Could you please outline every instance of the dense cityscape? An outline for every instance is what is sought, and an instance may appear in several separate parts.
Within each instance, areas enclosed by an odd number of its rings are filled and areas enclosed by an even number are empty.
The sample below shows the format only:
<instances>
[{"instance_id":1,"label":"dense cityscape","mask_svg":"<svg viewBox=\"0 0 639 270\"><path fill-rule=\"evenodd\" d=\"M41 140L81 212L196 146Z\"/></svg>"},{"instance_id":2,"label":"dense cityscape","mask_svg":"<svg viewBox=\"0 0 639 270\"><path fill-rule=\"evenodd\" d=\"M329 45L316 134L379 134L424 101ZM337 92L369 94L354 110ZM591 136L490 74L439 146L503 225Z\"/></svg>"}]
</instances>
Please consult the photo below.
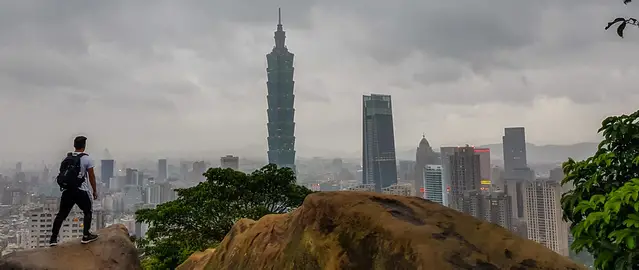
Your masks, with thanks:
<instances>
[{"instance_id":1,"label":"dense cityscape","mask_svg":"<svg viewBox=\"0 0 639 270\"><path fill-rule=\"evenodd\" d=\"M394 113L391 96L384 94L362 95L362 156L360 160L349 158L296 158L295 142L293 61L294 57L285 44L285 34L280 16L274 36L275 46L267 56L267 153L268 161L228 155L208 160L190 161L162 157L153 163L121 164L105 149L97 165L99 201L94 205L93 229L99 229L117 223L124 224L132 235L143 238L149 225L135 221L135 210L153 207L177 198L174 189L194 186L204 180L203 173L212 166L250 172L268 163L293 169L298 175L298 183L316 191L358 190L406 196L415 196L430 200L506 228L525 238L531 239L564 256L570 256L571 235L566 222L561 219L560 195L569 188L559 185L564 176L558 162L552 160L544 164L528 164L525 127L505 127L501 146L474 146L471 141L467 145L432 147L427 140L428 133L423 134L417 144L413 159L399 159L395 148ZM44 164L40 167L23 168L22 161L16 161L14 169L0 171L0 242L3 255L16 251L47 246L53 217L57 213L59 190L54 180L58 164ZM82 236L82 214L77 210L65 221L61 235L62 241Z\"/></svg>"}]
</instances>

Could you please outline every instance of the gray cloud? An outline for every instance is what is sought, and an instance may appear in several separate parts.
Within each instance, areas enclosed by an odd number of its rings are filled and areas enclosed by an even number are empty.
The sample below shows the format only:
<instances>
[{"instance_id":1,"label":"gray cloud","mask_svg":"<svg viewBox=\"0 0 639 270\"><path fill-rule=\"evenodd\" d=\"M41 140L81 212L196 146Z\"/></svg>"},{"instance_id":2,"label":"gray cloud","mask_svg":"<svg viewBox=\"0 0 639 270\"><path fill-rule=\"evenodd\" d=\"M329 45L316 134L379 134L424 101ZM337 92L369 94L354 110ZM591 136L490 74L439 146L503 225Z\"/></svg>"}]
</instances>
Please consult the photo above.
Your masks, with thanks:
<instances>
[{"instance_id":1,"label":"gray cloud","mask_svg":"<svg viewBox=\"0 0 639 270\"><path fill-rule=\"evenodd\" d=\"M351 153L360 150L361 95L373 92L393 94L398 148L413 147L425 131L434 145L471 142L476 144L499 141L503 125L527 125L532 142L564 143L596 139L595 129L605 114L632 111L639 102L637 58L634 53L639 44L639 33L631 30L623 41L602 28L611 17L639 14L639 6L592 0L541 1L427 1L403 0L390 3L382 1L248 1L160 0L151 2L129 1L22 0L0 2L0 121L5 139L0 142L0 152L48 153L56 150L73 134L84 132L91 134L98 149L109 148L115 157L133 152L212 149L231 151L249 144L266 147L265 54L271 51L278 7L282 7L288 47L296 54L296 100L297 144L300 155L311 156L340 151ZM560 137L548 121L567 129Z\"/></svg>"}]
</instances>

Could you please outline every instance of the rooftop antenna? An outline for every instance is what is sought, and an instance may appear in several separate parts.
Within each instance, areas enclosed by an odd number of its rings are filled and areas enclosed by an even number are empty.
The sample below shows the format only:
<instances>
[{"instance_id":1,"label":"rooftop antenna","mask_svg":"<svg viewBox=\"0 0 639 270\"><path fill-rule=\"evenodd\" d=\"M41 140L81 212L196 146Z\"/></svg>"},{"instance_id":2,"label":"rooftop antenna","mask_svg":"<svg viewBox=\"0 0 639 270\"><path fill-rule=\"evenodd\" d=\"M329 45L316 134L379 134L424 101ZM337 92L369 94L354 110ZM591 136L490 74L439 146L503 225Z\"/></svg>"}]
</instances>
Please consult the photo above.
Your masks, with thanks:
<instances>
[{"instance_id":1,"label":"rooftop antenna","mask_svg":"<svg viewBox=\"0 0 639 270\"><path fill-rule=\"evenodd\" d=\"M281 25L281 8L278 8L278 25Z\"/></svg>"}]
</instances>

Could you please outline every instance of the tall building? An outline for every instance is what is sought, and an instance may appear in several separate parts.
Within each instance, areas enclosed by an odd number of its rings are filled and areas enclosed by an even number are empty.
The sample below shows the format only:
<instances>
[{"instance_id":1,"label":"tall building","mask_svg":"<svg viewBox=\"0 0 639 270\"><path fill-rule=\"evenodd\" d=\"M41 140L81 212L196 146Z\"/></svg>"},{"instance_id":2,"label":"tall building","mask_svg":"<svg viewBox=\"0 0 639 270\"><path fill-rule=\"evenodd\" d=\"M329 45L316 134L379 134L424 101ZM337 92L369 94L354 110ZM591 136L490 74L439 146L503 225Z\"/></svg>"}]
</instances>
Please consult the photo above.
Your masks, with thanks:
<instances>
[{"instance_id":1,"label":"tall building","mask_svg":"<svg viewBox=\"0 0 639 270\"><path fill-rule=\"evenodd\" d=\"M422 185L424 190L415 189L422 194L422 198L441 204L443 204L443 194L442 171L442 165L432 165L428 164L424 166L423 177L424 180Z\"/></svg>"},{"instance_id":2,"label":"tall building","mask_svg":"<svg viewBox=\"0 0 639 270\"><path fill-rule=\"evenodd\" d=\"M531 181L535 179L534 171L526 168L526 169L517 170L516 172L520 175L516 178L504 178L504 189L511 197L512 202L513 218L520 219L524 219L524 203L526 199L526 195L525 188L526 184Z\"/></svg>"},{"instance_id":3,"label":"tall building","mask_svg":"<svg viewBox=\"0 0 639 270\"><path fill-rule=\"evenodd\" d=\"M126 168L125 171L125 186L131 186L129 185L137 186L137 185L138 175L137 177L138 172L136 169L128 168Z\"/></svg>"},{"instance_id":4,"label":"tall building","mask_svg":"<svg viewBox=\"0 0 639 270\"><path fill-rule=\"evenodd\" d=\"M448 160L451 176L450 174L451 186L449 197L450 207L459 211L464 211L464 203L463 203L465 194L470 191L480 190L481 181L480 172L480 160L479 155L476 155L473 147L467 145L464 147L458 147L453 154Z\"/></svg>"},{"instance_id":5,"label":"tall building","mask_svg":"<svg viewBox=\"0 0 639 270\"><path fill-rule=\"evenodd\" d=\"M31 249L48 246L51 235L53 221L57 212L59 203L57 198L49 198L42 207L32 210L28 212L29 219L27 223L29 230L29 238L27 247ZM74 207L69 215L64 221L59 233L59 241L64 242L76 239L82 237L83 231L83 213L76 207ZM91 228L93 229L97 228L96 224L97 218L93 218Z\"/></svg>"},{"instance_id":6,"label":"tall building","mask_svg":"<svg viewBox=\"0 0 639 270\"><path fill-rule=\"evenodd\" d=\"M412 185L410 186L415 186L414 181L415 174L416 162L412 160L398 160L397 165L398 181L404 183L409 183ZM423 181L422 177L420 179Z\"/></svg>"},{"instance_id":7,"label":"tall building","mask_svg":"<svg viewBox=\"0 0 639 270\"><path fill-rule=\"evenodd\" d=\"M107 160L101 160L100 173L100 179L103 184L108 188L109 188L110 183L110 179L114 177L115 163L115 161L111 159Z\"/></svg>"},{"instance_id":8,"label":"tall building","mask_svg":"<svg viewBox=\"0 0 639 270\"><path fill-rule=\"evenodd\" d=\"M512 213L510 199L506 193L499 191L472 190L465 193L464 204L464 212L478 218L498 225L510 230L512 230Z\"/></svg>"},{"instance_id":9,"label":"tall building","mask_svg":"<svg viewBox=\"0 0 639 270\"><path fill-rule=\"evenodd\" d=\"M180 172L181 180L185 181L188 179L189 167L188 169L189 164L186 162L182 161L180 165Z\"/></svg>"},{"instance_id":10,"label":"tall building","mask_svg":"<svg viewBox=\"0 0 639 270\"><path fill-rule=\"evenodd\" d=\"M165 203L172 200L176 199L177 197L176 193L172 185L168 182L157 182L159 183L154 183L150 185L147 189L145 201L146 203L155 205Z\"/></svg>"},{"instance_id":11,"label":"tall building","mask_svg":"<svg viewBox=\"0 0 639 270\"><path fill-rule=\"evenodd\" d=\"M157 180L162 181L163 181L167 180L168 176L168 168L167 159L159 159L158 162L158 176Z\"/></svg>"},{"instance_id":12,"label":"tall building","mask_svg":"<svg viewBox=\"0 0 639 270\"><path fill-rule=\"evenodd\" d=\"M391 95L363 95L363 159L362 163L363 169L363 184L375 184L375 190L380 193L383 188L390 186L397 183L397 167L395 147Z\"/></svg>"},{"instance_id":13,"label":"tall building","mask_svg":"<svg viewBox=\"0 0 639 270\"><path fill-rule=\"evenodd\" d=\"M500 190L505 190L504 186L503 169L500 167L495 167L491 168L491 182L493 186L498 188Z\"/></svg>"},{"instance_id":14,"label":"tall building","mask_svg":"<svg viewBox=\"0 0 639 270\"><path fill-rule=\"evenodd\" d=\"M418 147L416 151L416 158L414 170L414 187L417 193L417 197L424 197L422 190L424 182L424 169L427 164L435 165L440 163L439 161L438 154L435 153L426 139L424 134L419 143Z\"/></svg>"},{"instance_id":15,"label":"tall building","mask_svg":"<svg viewBox=\"0 0 639 270\"><path fill-rule=\"evenodd\" d=\"M207 164L203 161L197 161L192 164L192 170L188 173L190 174L187 180L191 181L200 182L205 180L204 174L207 170Z\"/></svg>"},{"instance_id":16,"label":"tall building","mask_svg":"<svg viewBox=\"0 0 639 270\"><path fill-rule=\"evenodd\" d=\"M227 155L225 156L220 158L221 168L230 168L234 170L239 170L239 157L231 155Z\"/></svg>"},{"instance_id":17,"label":"tall building","mask_svg":"<svg viewBox=\"0 0 639 270\"><path fill-rule=\"evenodd\" d=\"M538 179L528 182L525 188L526 195L525 206L525 215L527 226L527 231L528 239L533 240L564 256L569 256L568 237L569 232L567 223L562 220L562 215L560 201L562 190L561 186L559 182L546 179Z\"/></svg>"},{"instance_id":18,"label":"tall building","mask_svg":"<svg viewBox=\"0 0 639 270\"><path fill-rule=\"evenodd\" d=\"M451 176L450 157L454 154L458 147L440 147L440 156L442 167L442 182L445 192L443 197L444 205L450 207L449 197L450 193L451 185Z\"/></svg>"},{"instance_id":19,"label":"tall building","mask_svg":"<svg viewBox=\"0 0 639 270\"><path fill-rule=\"evenodd\" d=\"M144 186L145 182L145 176L143 172L142 171L138 171L137 176L137 180L136 182L137 186L142 187Z\"/></svg>"},{"instance_id":20,"label":"tall building","mask_svg":"<svg viewBox=\"0 0 639 270\"><path fill-rule=\"evenodd\" d=\"M511 197L512 202L513 218L518 220L514 222L517 228L523 228L522 222L525 222L524 213L524 204L526 197L525 187L528 181L534 181L534 172L528 167L527 163L526 148L525 131L524 127L511 127L504 130L503 143L504 173L503 172L504 185L504 189Z\"/></svg>"},{"instance_id":21,"label":"tall building","mask_svg":"<svg viewBox=\"0 0 639 270\"><path fill-rule=\"evenodd\" d=\"M285 44L285 40L286 36L281 23L281 13L280 11L277 29L274 36L275 44L271 53L267 54L267 61L268 65L267 70L268 79L267 84L268 91L267 98L268 107L267 111L268 117L268 122L267 126L268 132L268 157L269 163L278 165L280 167L288 167L296 171L295 164L295 141L294 130L295 126L294 119L294 83L293 79L294 71L293 62L294 58L294 54L289 52Z\"/></svg>"},{"instance_id":22,"label":"tall building","mask_svg":"<svg viewBox=\"0 0 639 270\"><path fill-rule=\"evenodd\" d=\"M489 188L492 184L491 179L492 168L491 167L490 148L475 148L475 152L478 156L479 154L480 164L480 174L482 186L483 187Z\"/></svg>"},{"instance_id":23,"label":"tall building","mask_svg":"<svg viewBox=\"0 0 639 270\"><path fill-rule=\"evenodd\" d=\"M504 168L507 174L514 170L528 167L527 164L526 148L525 131L524 127L512 127L508 128L505 128L504 136L502 137L503 141L503 148Z\"/></svg>"}]
</instances>

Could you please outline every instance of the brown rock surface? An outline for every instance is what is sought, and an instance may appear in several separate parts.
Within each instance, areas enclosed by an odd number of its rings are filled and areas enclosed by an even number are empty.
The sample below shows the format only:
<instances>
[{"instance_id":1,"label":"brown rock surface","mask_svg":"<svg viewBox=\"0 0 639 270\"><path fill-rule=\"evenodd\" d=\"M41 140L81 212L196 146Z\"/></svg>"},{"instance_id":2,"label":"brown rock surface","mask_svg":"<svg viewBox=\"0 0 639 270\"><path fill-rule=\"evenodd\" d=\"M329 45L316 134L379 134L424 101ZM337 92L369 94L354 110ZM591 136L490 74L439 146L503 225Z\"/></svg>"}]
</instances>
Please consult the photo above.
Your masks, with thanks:
<instances>
[{"instance_id":1,"label":"brown rock surface","mask_svg":"<svg viewBox=\"0 0 639 270\"><path fill-rule=\"evenodd\" d=\"M193 254L182 264L175 269L177 270L204 270L211 259L215 252L215 248L211 248L201 252L197 252Z\"/></svg>"},{"instance_id":2,"label":"brown rock surface","mask_svg":"<svg viewBox=\"0 0 639 270\"><path fill-rule=\"evenodd\" d=\"M127 228L123 225L114 225L98 231L99 236L98 240L88 244L81 244L79 239L73 241L62 243L56 247L42 248L17 252L3 256L0 260L0 269L5 270L87 270L95 269L104 270L136 270L141 269L137 251L134 245L129 238Z\"/></svg>"},{"instance_id":3,"label":"brown rock surface","mask_svg":"<svg viewBox=\"0 0 639 270\"><path fill-rule=\"evenodd\" d=\"M361 192L342 191L338 192L320 192L309 195L301 207L288 214L268 215L256 221L245 219L238 221L219 246L205 255L197 255L186 261L179 269L319 269L425 269L441 270L454 269L513 270L536 269L586 269L572 261L532 241L520 238L502 227L485 222L432 202L415 197L404 197Z\"/></svg>"}]
</instances>

